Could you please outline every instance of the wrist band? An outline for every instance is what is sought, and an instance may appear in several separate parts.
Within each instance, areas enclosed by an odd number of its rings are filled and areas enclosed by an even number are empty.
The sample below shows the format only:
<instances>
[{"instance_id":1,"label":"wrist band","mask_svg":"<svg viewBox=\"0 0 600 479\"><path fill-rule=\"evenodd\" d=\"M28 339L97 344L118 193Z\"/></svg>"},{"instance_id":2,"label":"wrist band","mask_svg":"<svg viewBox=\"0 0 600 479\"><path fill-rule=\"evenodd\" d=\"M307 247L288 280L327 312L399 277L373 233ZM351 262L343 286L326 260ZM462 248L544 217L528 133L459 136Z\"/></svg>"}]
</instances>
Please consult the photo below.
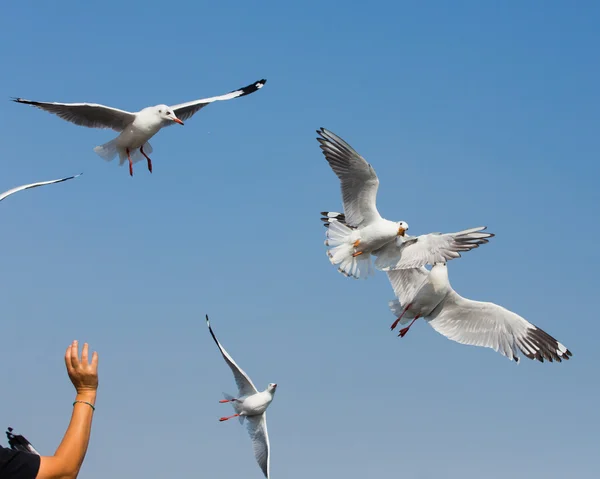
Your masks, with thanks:
<instances>
[{"instance_id":1,"label":"wrist band","mask_svg":"<svg viewBox=\"0 0 600 479\"><path fill-rule=\"evenodd\" d=\"M89 405L92 409L93 410L95 411L95 406L92 404L86 401L79 400L75 400L77 401L74 401L73 406L78 403L81 403Z\"/></svg>"}]
</instances>

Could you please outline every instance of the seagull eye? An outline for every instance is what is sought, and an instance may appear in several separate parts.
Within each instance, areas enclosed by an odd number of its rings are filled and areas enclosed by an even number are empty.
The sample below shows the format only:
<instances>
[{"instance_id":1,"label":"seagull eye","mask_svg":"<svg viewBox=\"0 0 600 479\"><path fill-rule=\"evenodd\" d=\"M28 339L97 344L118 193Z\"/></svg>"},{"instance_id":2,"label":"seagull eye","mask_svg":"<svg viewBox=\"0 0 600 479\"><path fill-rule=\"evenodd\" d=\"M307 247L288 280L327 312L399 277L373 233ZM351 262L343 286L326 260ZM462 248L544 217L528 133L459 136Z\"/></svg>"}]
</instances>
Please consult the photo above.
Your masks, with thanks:
<instances>
[{"instance_id":1,"label":"seagull eye","mask_svg":"<svg viewBox=\"0 0 600 479\"><path fill-rule=\"evenodd\" d=\"M162 113L162 110L159 110L159 113Z\"/></svg>"}]
</instances>

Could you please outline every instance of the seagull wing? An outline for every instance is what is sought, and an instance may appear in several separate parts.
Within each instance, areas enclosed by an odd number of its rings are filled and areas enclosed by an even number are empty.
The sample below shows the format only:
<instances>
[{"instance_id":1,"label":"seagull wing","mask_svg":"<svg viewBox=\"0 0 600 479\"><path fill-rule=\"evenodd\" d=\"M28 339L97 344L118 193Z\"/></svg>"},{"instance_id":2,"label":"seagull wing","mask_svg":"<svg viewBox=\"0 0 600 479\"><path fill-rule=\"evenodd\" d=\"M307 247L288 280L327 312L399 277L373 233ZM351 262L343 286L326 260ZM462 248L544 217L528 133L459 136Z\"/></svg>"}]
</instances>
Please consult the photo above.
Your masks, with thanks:
<instances>
[{"instance_id":1,"label":"seagull wing","mask_svg":"<svg viewBox=\"0 0 600 479\"><path fill-rule=\"evenodd\" d=\"M341 188L346 222L349 226L355 227L368 224L381 218L376 206L376 199L379 183L378 178L372 166L347 143L335 134L322 128L316 132L321 136L318 140L324 155L330 166L341 182Z\"/></svg>"},{"instance_id":2,"label":"seagull wing","mask_svg":"<svg viewBox=\"0 0 600 479\"><path fill-rule=\"evenodd\" d=\"M542 362L546 360L559 362L563 359L567 360L573 355L566 347L548 334L518 315L494 303L474 301L462 297L452 290L427 319L430 325L439 333L454 341L465 344L491 348L512 360L519 361L519 350L528 358Z\"/></svg>"},{"instance_id":3,"label":"seagull wing","mask_svg":"<svg viewBox=\"0 0 600 479\"><path fill-rule=\"evenodd\" d=\"M4 200L7 197L15 193L23 190L37 187L52 184L61 182L76 178L82 175L82 172L81 174L59 179L29 184L17 187L0 194L0 201Z\"/></svg>"},{"instance_id":4,"label":"seagull wing","mask_svg":"<svg viewBox=\"0 0 600 479\"><path fill-rule=\"evenodd\" d=\"M32 101L21 98L17 98L12 101L20 103L31 105L56 115L65 120L81 126L92 128L109 128L119 132L123 131L125 127L134 121L137 116L133 113L102 105L90 103L68 103L42 102Z\"/></svg>"},{"instance_id":5,"label":"seagull wing","mask_svg":"<svg viewBox=\"0 0 600 479\"><path fill-rule=\"evenodd\" d=\"M388 271L387 275L396 296L402 305L410 304L413 300L425 282L428 280L429 272L424 266L419 268L401 269Z\"/></svg>"},{"instance_id":6,"label":"seagull wing","mask_svg":"<svg viewBox=\"0 0 600 479\"><path fill-rule=\"evenodd\" d=\"M494 237L492 233L481 233L488 227L478 227L454 233L432 233L415 237L399 237L373 253L378 256L375 262L376 268L385 271L392 269L399 269L418 268L427 264L433 265L437 262L445 262L461 256L460 252L466 252L488 242L487 238Z\"/></svg>"},{"instance_id":7,"label":"seagull wing","mask_svg":"<svg viewBox=\"0 0 600 479\"><path fill-rule=\"evenodd\" d=\"M6 433L8 440L9 445L11 449L24 452L40 455L39 453L23 435L17 435L13 434L13 430L10 426Z\"/></svg>"},{"instance_id":8,"label":"seagull wing","mask_svg":"<svg viewBox=\"0 0 600 479\"><path fill-rule=\"evenodd\" d=\"M239 391L239 397L245 397L257 393L258 391L246 373L237 365L233 359L221 345L215 335L210 325L208 316L206 316L207 325L212 336L226 362L232 371Z\"/></svg>"},{"instance_id":9,"label":"seagull wing","mask_svg":"<svg viewBox=\"0 0 600 479\"><path fill-rule=\"evenodd\" d=\"M266 413L255 416L247 416L247 429L252 440L255 457L266 478L269 479L270 473L270 445L267 428L266 417Z\"/></svg>"},{"instance_id":10,"label":"seagull wing","mask_svg":"<svg viewBox=\"0 0 600 479\"><path fill-rule=\"evenodd\" d=\"M233 99L253 93L262 88L266 84L266 79L262 79L252 84L220 96L196 100L171 106L171 107L176 115L180 120L184 121L192 117L199 110L212 102ZM169 122L168 125L174 122Z\"/></svg>"}]
</instances>

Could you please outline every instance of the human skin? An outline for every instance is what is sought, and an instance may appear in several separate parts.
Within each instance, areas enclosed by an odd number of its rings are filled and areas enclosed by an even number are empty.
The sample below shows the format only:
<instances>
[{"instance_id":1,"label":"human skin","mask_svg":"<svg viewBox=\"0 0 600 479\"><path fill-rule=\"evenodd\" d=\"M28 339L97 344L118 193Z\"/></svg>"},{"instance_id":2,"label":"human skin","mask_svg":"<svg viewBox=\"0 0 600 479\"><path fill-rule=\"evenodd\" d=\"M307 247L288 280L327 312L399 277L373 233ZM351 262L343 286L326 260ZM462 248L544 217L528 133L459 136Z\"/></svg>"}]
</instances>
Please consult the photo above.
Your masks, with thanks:
<instances>
[{"instance_id":1,"label":"human skin","mask_svg":"<svg viewBox=\"0 0 600 479\"><path fill-rule=\"evenodd\" d=\"M69 425L61 442L53 456L42 456L40 460L40 466L36 479L75 479L78 475L88 447L94 410L89 404L95 405L98 383L98 354L94 352L89 362L89 348L87 342L83 346L80 358L78 341L74 341L67 349L65 355L65 363L69 377L76 391L75 401L84 401L75 403Z\"/></svg>"}]
</instances>

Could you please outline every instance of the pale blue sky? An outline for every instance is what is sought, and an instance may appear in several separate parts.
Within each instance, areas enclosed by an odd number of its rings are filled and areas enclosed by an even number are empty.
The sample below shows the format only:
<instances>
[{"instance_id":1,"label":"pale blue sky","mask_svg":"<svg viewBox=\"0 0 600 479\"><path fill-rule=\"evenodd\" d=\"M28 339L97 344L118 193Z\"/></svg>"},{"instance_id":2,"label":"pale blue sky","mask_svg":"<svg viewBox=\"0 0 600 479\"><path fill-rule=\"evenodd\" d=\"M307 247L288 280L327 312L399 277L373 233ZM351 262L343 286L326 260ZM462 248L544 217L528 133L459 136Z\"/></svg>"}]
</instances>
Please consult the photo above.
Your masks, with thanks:
<instances>
[{"instance_id":1,"label":"pale blue sky","mask_svg":"<svg viewBox=\"0 0 600 479\"><path fill-rule=\"evenodd\" d=\"M457 2L222 2L46 2L25 0L3 4L0 20L0 123L3 172L0 189L85 172L74 181L18 194L0 204L3 231L2 320L0 427L13 426L45 454L53 453L67 425L73 396L61 356L70 340L88 341L100 354L100 389L91 443L82 478L261 478L246 432L237 422L217 422L231 407L218 404L222 391L235 392L234 382L206 328L203 317L208 312L219 339L260 388L277 381L279 391L269 411L273 478L376 477L491 479L510 477L593 478L600 467L597 288L599 217L598 165L600 4L591 1ZM464 297L501 303L549 332L573 351L573 360L563 364L512 363L494 351L452 343L418 321L403 340L390 332L392 291L384 273L363 282L343 278L327 260L319 211L342 209L338 183L318 148L315 130L323 126L342 136L372 163L381 179L378 208L387 218L408 221L411 234L456 230L485 224L497 236L488 244L449 264L451 283ZM36 109L8 102L12 95L45 101L92 101L130 110L224 93L264 77L266 88L248 97L208 106L183 126L169 128L152 139L154 174L136 163L135 176L95 155L92 148L113 138L114 132L77 127Z\"/></svg>"}]
</instances>

